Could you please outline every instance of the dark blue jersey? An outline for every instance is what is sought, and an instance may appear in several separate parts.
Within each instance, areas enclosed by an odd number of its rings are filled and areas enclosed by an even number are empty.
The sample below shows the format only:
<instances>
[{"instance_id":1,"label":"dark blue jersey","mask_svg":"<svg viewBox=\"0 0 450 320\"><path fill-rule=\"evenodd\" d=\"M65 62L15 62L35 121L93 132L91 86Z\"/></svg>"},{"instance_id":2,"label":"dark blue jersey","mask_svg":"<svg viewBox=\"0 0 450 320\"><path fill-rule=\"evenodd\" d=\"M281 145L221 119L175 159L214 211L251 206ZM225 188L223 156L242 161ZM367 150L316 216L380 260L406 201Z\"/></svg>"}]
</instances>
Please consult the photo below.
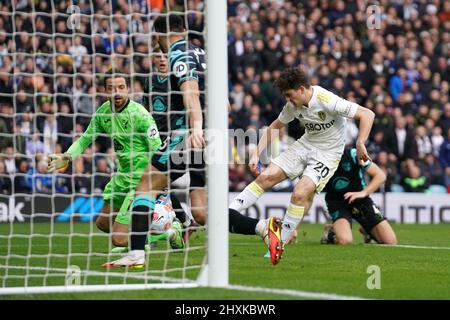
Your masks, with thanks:
<instances>
[{"instance_id":1,"label":"dark blue jersey","mask_svg":"<svg viewBox=\"0 0 450 320\"><path fill-rule=\"evenodd\" d=\"M170 115L167 113L168 109L168 94L169 96L168 87L168 77L154 74L151 78L146 80L144 87L144 93L143 104L151 113L158 127L159 133L163 141L168 135L170 123Z\"/></svg>"},{"instance_id":2,"label":"dark blue jersey","mask_svg":"<svg viewBox=\"0 0 450 320\"><path fill-rule=\"evenodd\" d=\"M206 67L205 58L205 51L201 48L194 45L190 44L184 40L179 40L171 45L169 49L168 56L170 75L169 90L170 94L168 102L171 122L169 130L174 130L186 128L189 126L187 119L187 115L183 100L181 89L181 85L188 80L193 80L197 81L200 92L200 101L203 113L204 113L204 99L205 81L204 79Z\"/></svg>"},{"instance_id":3,"label":"dark blue jersey","mask_svg":"<svg viewBox=\"0 0 450 320\"><path fill-rule=\"evenodd\" d=\"M364 173L367 168L370 167L371 163L364 166L359 165L357 159L357 154L356 149L345 149L337 170L329 181L324 189L326 193L326 200L344 200L344 194L348 192L357 192L362 190L365 188L366 184L364 177Z\"/></svg>"}]
</instances>

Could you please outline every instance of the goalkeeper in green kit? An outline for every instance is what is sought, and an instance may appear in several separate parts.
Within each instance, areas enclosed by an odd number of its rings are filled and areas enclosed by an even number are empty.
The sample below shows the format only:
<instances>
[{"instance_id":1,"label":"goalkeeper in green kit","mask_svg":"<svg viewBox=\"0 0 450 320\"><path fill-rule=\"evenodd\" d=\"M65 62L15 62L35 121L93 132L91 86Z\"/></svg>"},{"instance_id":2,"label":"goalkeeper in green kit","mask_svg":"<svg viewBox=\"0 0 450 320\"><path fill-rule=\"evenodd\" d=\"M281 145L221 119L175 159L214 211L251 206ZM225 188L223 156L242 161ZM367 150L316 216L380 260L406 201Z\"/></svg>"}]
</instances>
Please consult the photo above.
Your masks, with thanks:
<instances>
[{"instance_id":1,"label":"goalkeeper in green kit","mask_svg":"<svg viewBox=\"0 0 450 320\"><path fill-rule=\"evenodd\" d=\"M104 204L102 210L102 214L97 217L96 224L99 229L109 233L112 225L112 241L115 246L124 247L128 245L128 233L131 215L129 207L133 200L135 187L139 184L141 177L153 154L162 145L156 123L151 115L141 104L129 99L127 78L121 74L115 74L110 70L105 74L104 85L109 98L106 102L101 105L94 114L87 129L79 139L70 146L66 153L49 155L48 172L64 171L73 160L84 152L84 151L100 134L109 135L113 142L113 147L119 161L118 169L103 191ZM112 223L112 213L117 214L114 223Z\"/></svg>"}]
</instances>

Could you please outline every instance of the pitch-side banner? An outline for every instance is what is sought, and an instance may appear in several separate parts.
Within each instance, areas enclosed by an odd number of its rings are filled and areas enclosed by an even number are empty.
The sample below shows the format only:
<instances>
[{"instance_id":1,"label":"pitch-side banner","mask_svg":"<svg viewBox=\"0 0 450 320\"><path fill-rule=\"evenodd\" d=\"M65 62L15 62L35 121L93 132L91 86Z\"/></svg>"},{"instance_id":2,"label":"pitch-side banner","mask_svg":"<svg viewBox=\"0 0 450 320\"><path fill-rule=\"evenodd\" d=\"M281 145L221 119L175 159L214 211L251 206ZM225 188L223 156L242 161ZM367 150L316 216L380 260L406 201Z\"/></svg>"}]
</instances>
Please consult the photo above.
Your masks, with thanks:
<instances>
[{"instance_id":1,"label":"pitch-side banner","mask_svg":"<svg viewBox=\"0 0 450 320\"><path fill-rule=\"evenodd\" d=\"M372 198L382 211L389 221L396 223L422 223L426 224L439 223L450 223L450 194L433 194L411 193L388 193L384 196L381 194L373 194ZM291 193L265 193L254 206L250 207L246 212L247 215L256 218L266 218L274 215L282 217L287 209L290 199ZM303 221L313 223L325 223L328 217L323 193L314 197L314 202L309 212L305 217ZM238 193L230 193L230 201L236 197Z\"/></svg>"},{"instance_id":2,"label":"pitch-side banner","mask_svg":"<svg viewBox=\"0 0 450 320\"><path fill-rule=\"evenodd\" d=\"M385 196L376 193L371 197L390 221L397 223L450 223L450 194L420 194L398 193L388 193ZM1 195L0 200L0 223L23 222L29 222L31 218L34 222L43 221L48 221L63 212L73 201L73 196L69 195L60 196L40 195L27 195L5 196ZM258 200L257 204L248 209L246 214L252 217L265 218L274 215L282 217L285 212L290 201L291 193L266 193ZM323 223L327 221L327 212L323 195L317 195L315 199L309 214L305 216L304 221L312 223ZM234 199L237 193L230 193L230 201ZM79 214L75 213L75 222Z\"/></svg>"}]
</instances>

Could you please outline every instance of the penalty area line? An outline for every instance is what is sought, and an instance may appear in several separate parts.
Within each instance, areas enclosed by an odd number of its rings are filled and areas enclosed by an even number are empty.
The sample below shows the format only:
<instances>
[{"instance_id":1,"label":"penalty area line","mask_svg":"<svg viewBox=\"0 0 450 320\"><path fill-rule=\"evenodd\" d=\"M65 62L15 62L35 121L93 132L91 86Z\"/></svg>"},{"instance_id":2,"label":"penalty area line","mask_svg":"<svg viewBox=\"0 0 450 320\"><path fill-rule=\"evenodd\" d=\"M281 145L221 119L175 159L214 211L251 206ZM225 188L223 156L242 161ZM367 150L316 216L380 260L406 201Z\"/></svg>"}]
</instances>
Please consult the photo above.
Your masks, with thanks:
<instances>
[{"instance_id":1,"label":"penalty area line","mask_svg":"<svg viewBox=\"0 0 450 320\"><path fill-rule=\"evenodd\" d=\"M314 292L310 292L298 290L288 289L275 289L260 287L256 287L237 285L230 285L224 288L233 290L253 292L259 292L275 294L283 295L287 295L300 298L320 299L327 300L369 300L366 298L354 296L350 296L335 294Z\"/></svg>"},{"instance_id":2,"label":"penalty area line","mask_svg":"<svg viewBox=\"0 0 450 320\"><path fill-rule=\"evenodd\" d=\"M375 246L379 247L383 247L390 248L388 247L401 248L422 249L439 250L450 250L450 247L431 246L427 246L409 245L391 245L375 244Z\"/></svg>"}]
</instances>

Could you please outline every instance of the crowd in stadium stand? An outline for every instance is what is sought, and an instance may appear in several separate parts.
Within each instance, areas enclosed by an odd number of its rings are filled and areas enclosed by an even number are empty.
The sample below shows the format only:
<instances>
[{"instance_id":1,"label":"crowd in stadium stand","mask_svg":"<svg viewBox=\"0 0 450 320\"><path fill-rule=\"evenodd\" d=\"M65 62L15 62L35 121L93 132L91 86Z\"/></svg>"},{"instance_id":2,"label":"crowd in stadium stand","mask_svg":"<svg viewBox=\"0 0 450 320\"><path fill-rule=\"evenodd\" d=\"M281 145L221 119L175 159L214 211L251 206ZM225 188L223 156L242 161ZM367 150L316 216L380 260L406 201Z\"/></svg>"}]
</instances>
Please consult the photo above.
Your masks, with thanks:
<instances>
[{"instance_id":1,"label":"crowd in stadium stand","mask_svg":"<svg viewBox=\"0 0 450 320\"><path fill-rule=\"evenodd\" d=\"M424 192L450 192L450 1L380 1L379 13L368 22L365 1L285 1L281 0L241 1L228 0L228 16L229 94L230 102L229 125L231 129L262 129L277 117L284 103L282 96L274 89L272 82L284 67L301 66L307 71L313 85L320 85L347 99L374 110L376 117L368 147L371 156L387 174L386 191ZM141 0L93 1L72 1L80 8L79 20L68 22L67 11L71 1L15 1L14 16L10 1L0 0L0 192L6 194L22 192L100 193L115 168L114 152L108 139L101 138L78 159L66 174L47 175L46 155L65 151L75 138L82 134L94 110L105 98L99 75L107 71L113 58L116 66L136 75L132 84L132 98L141 101L144 82L152 67L149 51L152 13L164 11L164 1ZM248 146L233 146L230 168L230 191L241 190L253 179L242 160L247 158ZM203 1L187 0L189 30L203 31ZM291 123L275 143L277 154L303 134L297 123ZM347 144L353 146L357 134L357 123L347 121ZM170 0L171 10L183 11L185 0ZM275 187L277 191L292 191L292 182L286 181ZM202 37L191 33L190 40L202 44ZM53 4L59 13L52 13Z\"/></svg>"}]
</instances>

